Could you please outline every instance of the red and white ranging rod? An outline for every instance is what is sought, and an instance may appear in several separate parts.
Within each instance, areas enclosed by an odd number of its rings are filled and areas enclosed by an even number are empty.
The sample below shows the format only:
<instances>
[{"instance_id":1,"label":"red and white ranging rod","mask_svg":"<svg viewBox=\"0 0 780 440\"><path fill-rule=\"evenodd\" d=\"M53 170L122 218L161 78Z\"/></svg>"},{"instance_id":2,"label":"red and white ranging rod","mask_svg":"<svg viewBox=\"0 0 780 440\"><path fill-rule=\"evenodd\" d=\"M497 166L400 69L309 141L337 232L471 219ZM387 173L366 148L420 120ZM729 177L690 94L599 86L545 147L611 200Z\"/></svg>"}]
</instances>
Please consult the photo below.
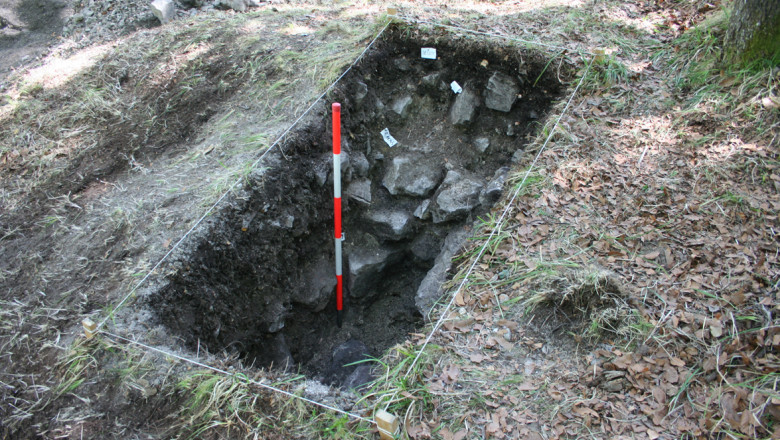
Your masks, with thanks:
<instances>
[{"instance_id":1,"label":"red and white ranging rod","mask_svg":"<svg viewBox=\"0 0 780 440\"><path fill-rule=\"evenodd\" d=\"M343 288L342 265L342 247L343 235L342 231L341 166L341 161L340 157L341 149L341 129L340 125L341 113L341 107L340 103L332 103L333 123L333 141L334 187L334 209L335 231L334 237L335 245L335 267L337 282L336 298L337 312L337 324L340 328L342 324L343 304Z\"/></svg>"}]
</instances>

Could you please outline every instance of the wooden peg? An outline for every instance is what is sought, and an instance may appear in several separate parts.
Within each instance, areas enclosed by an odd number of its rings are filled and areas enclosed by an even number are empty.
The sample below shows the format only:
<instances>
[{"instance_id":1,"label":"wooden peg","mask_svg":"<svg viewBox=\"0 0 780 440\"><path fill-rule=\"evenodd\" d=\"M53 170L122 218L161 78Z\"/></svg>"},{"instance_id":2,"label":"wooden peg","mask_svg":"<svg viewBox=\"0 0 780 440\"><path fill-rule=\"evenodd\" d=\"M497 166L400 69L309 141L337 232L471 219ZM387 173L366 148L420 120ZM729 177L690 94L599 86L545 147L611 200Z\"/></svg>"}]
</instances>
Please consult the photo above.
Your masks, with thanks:
<instances>
[{"instance_id":1,"label":"wooden peg","mask_svg":"<svg viewBox=\"0 0 780 440\"><path fill-rule=\"evenodd\" d=\"M96 333L97 325L96 323L89 318L85 318L82 322L85 334L87 339L91 339L94 335Z\"/></svg>"},{"instance_id":2,"label":"wooden peg","mask_svg":"<svg viewBox=\"0 0 780 440\"><path fill-rule=\"evenodd\" d=\"M393 16L397 15L398 13L398 9L394 7L388 7L387 10L387 14Z\"/></svg>"},{"instance_id":3,"label":"wooden peg","mask_svg":"<svg viewBox=\"0 0 780 440\"><path fill-rule=\"evenodd\" d=\"M378 410L375 414L375 421L376 421L381 439L386 440L394 440L399 428L399 421L396 416L383 410Z\"/></svg>"}]
</instances>

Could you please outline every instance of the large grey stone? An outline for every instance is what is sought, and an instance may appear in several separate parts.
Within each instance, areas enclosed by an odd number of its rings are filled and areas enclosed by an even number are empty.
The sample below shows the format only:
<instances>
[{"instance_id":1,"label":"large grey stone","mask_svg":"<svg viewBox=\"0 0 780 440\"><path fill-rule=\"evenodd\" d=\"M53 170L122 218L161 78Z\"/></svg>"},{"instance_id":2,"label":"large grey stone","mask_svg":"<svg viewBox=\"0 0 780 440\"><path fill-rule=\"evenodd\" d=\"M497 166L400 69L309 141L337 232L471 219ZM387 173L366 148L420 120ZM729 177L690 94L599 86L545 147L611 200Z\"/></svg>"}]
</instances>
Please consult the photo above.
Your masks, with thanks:
<instances>
[{"instance_id":1,"label":"large grey stone","mask_svg":"<svg viewBox=\"0 0 780 440\"><path fill-rule=\"evenodd\" d=\"M422 78L421 83L423 90L430 93L445 92L448 88L447 84L442 80L442 76L441 72L436 72L425 76Z\"/></svg>"},{"instance_id":2,"label":"large grey stone","mask_svg":"<svg viewBox=\"0 0 780 440\"><path fill-rule=\"evenodd\" d=\"M430 310L437 300L443 293L442 285L447 280L447 273L451 264L452 258L469 235L469 231L458 228L447 236L436 259L433 267L426 275L418 288L415 297L415 303L418 309L423 316L427 316Z\"/></svg>"},{"instance_id":3,"label":"large grey stone","mask_svg":"<svg viewBox=\"0 0 780 440\"><path fill-rule=\"evenodd\" d=\"M392 195L407 195L424 197L431 193L436 187L440 181L442 176L442 169L440 165L430 161L426 161L420 156L396 156L389 163L384 177L382 183Z\"/></svg>"},{"instance_id":4,"label":"large grey stone","mask_svg":"<svg viewBox=\"0 0 780 440\"><path fill-rule=\"evenodd\" d=\"M345 192L350 199L355 201L364 205L370 205L372 200L371 187L371 182L369 179L361 178L350 183Z\"/></svg>"},{"instance_id":5,"label":"large grey stone","mask_svg":"<svg viewBox=\"0 0 780 440\"><path fill-rule=\"evenodd\" d=\"M377 237L387 240L397 241L408 237L413 231L413 227L412 216L407 212L398 210L382 209L369 211L365 215L365 219L371 223L371 228Z\"/></svg>"},{"instance_id":6,"label":"large grey stone","mask_svg":"<svg viewBox=\"0 0 780 440\"><path fill-rule=\"evenodd\" d=\"M155 0L150 4L150 8L153 14L159 19L162 24L166 24L175 17L175 5L173 0Z\"/></svg>"},{"instance_id":7,"label":"large grey stone","mask_svg":"<svg viewBox=\"0 0 780 440\"><path fill-rule=\"evenodd\" d=\"M451 123L457 126L465 126L471 124L475 118L477 109L480 104L480 99L478 95L467 87L456 97L454 104L451 107L449 116Z\"/></svg>"},{"instance_id":8,"label":"large grey stone","mask_svg":"<svg viewBox=\"0 0 780 440\"><path fill-rule=\"evenodd\" d=\"M300 281L293 289L291 296L292 301L308 306L312 308L316 311L320 311L324 309L336 286L336 280L333 262L328 258L322 258L302 270L299 276Z\"/></svg>"},{"instance_id":9,"label":"large grey stone","mask_svg":"<svg viewBox=\"0 0 780 440\"><path fill-rule=\"evenodd\" d=\"M475 207L479 204L479 195L484 183L475 178L467 176L463 176L459 173L455 171L450 171L445 179L442 191L435 197L436 205L432 212L432 216L434 223L439 223L455 219L465 217Z\"/></svg>"},{"instance_id":10,"label":"large grey stone","mask_svg":"<svg viewBox=\"0 0 780 440\"><path fill-rule=\"evenodd\" d=\"M489 108L504 112L509 112L516 100L519 89L517 82L514 78L500 72L495 72L488 81L485 96L485 105Z\"/></svg>"}]
</instances>

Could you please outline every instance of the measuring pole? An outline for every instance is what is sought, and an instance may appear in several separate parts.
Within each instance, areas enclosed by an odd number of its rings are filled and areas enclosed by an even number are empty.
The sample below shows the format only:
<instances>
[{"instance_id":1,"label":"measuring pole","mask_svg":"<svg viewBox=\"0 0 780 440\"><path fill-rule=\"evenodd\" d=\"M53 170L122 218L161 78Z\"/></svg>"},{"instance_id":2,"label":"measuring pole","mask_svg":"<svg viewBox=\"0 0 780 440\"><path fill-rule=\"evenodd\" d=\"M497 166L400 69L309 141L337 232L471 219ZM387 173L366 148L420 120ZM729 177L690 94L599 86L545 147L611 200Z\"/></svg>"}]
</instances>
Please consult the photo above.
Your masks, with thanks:
<instances>
[{"instance_id":1,"label":"measuring pole","mask_svg":"<svg viewBox=\"0 0 780 440\"><path fill-rule=\"evenodd\" d=\"M332 127L333 139L334 187L334 210L335 232L334 236L335 246L335 266L337 282L336 298L337 308L337 324L340 328L342 324L343 304L342 252L342 247L343 235L342 231L341 182L341 162L340 158L341 148L341 129L340 125L341 113L341 107L340 103L332 103L333 123L333 129Z\"/></svg>"}]
</instances>

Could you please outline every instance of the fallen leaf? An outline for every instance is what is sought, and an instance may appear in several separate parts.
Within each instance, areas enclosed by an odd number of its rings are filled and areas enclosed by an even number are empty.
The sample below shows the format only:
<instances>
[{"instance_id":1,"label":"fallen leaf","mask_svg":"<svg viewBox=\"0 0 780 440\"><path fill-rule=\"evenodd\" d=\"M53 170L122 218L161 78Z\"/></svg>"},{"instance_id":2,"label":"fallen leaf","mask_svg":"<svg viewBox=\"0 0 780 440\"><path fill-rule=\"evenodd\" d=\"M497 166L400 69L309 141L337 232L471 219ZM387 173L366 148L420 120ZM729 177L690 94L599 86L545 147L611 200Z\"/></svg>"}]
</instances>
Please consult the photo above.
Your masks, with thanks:
<instances>
[{"instance_id":1,"label":"fallen leaf","mask_svg":"<svg viewBox=\"0 0 780 440\"><path fill-rule=\"evenodd\" d=\"M471 354L469 357L470 360L474 363L480 363L486 359L487 359L487 357L481 354L477 353L475 354Z\"/></svg>"},{"instance_id":2,"label":"fallen leaf","mask_svg":"<svg viewBox=\"0 0 780 440\"><path fill-rule=\"evenodd\" d=\"M457 379L459 375L460 371L456 366L452 365L445 368L442 373L441 377L444 382L448 384L454 383Z\"/></svg>"},{"instance_id":3,"label":"fallen leaf","mask_svg":"<svg viewBox=\"0 0 780 440\"><path fill-rule=\"evenodd\" d=\"M644 255L643 257L648 260L654 260L660 255L660 251L655 251Z\"/></svg>"},{"instance_id":4,"label":"fallen leaf","mask_svg":"<svg viewBox=\"0 0 780 440\"><path fill-rule=\"evenodd\" d=\"M713 337L718 338L723 335L723 330L722 326L719 321L715 323L713 323L710 327L710 332Z\"/></svg>"},{"instance_id":5,"label":"fallen leaf","mask_svg":"<svg viewBox=\"0 0 780 440\"><path fill-rule=\"evenodd\" d=\"M600 418L597 412L590 408L581 406L574 406L572 409L573 412L578 415L582 417L584 417L588 416L596 419Z\"/></svg>"},{"instance_id":6,"label":"fallen leaf","mask_svg":"<svg viewBox=\"0 0 780 440\"><path fill-rule=\"evenodd\" d=\"M532 391L538 389L538 386L534 385L534 384L527 381L526 381L519 385L517 389L520 391Z\"/></svg>"}]
</instances>

